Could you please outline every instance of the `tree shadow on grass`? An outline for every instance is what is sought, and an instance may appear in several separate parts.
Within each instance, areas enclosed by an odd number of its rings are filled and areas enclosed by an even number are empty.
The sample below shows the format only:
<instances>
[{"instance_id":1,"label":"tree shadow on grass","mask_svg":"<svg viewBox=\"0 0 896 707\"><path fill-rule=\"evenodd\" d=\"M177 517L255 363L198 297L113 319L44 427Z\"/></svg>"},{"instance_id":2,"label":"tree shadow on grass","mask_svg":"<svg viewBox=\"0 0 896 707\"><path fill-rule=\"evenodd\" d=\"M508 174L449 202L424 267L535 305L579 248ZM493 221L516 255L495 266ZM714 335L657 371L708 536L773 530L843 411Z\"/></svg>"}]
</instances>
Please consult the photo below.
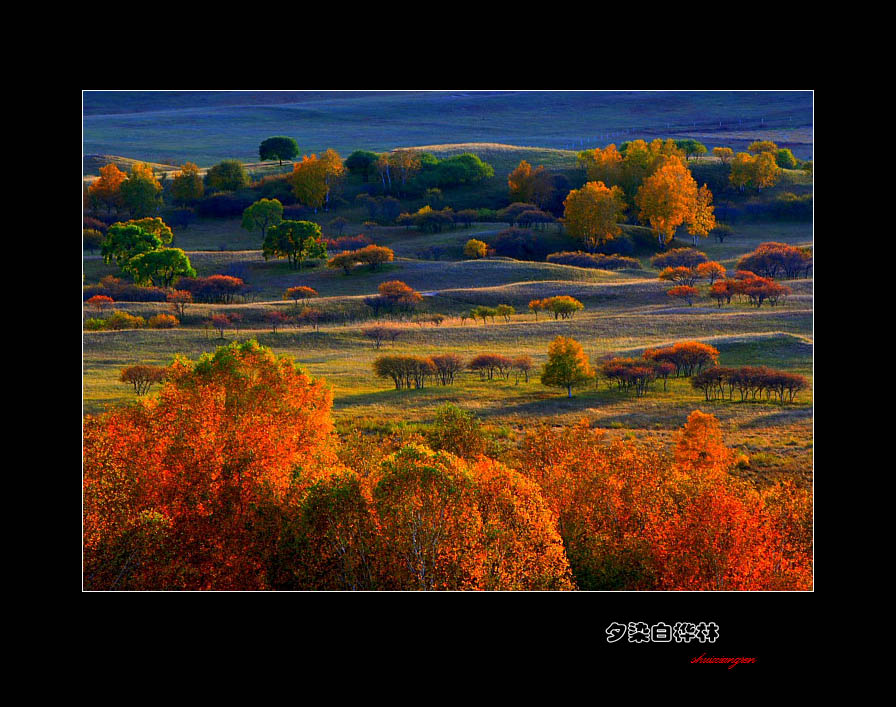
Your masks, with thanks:
<instances>
[{"instance_id":1,"label":"tree shadow on grass","mask_svg":"<svg viewBox=\"0 0 896 707\"><path fill-rule=\"evenodd\" d=\"M813 416L813 411L811 407L794 407L784 409L779 412L770 412L756 417L747 422L741 423L740 426L743 429L763 428L777 426L786 426L798 422L806 420L811 420Z\"/></svg>"}]
</instances>

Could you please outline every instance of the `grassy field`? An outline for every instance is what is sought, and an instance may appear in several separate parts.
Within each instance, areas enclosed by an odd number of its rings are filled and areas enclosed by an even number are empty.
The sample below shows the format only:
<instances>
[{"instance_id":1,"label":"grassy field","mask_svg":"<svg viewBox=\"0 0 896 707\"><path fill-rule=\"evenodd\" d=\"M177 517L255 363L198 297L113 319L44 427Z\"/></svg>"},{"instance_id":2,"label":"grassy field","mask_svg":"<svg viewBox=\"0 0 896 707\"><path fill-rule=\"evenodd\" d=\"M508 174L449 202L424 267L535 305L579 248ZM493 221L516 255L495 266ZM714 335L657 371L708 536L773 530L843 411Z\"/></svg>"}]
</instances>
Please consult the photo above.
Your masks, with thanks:
<instances>
[{"instance_id":1,"label":"grassy field","mask_svg":"<svg viewBox=\"0 0 896 707\"><path fill-rule=\"evenodd\" d=\"M110 154L168 164L181 164L188 159L204 168L226 158L255 162L260 141L275 134L294 136L305 154L332 148L345 155L357 149L380 151L403 147L443 144L447 134L457 143L475 142L534 146L573 151L624 140L695 137L710 147L724 145L743 150L752 140L770 135L802 159L812 158L812 92L634 92L420 91L375 93L363 92L112 92L84 92L83 154Z\"/></svg>"},{"instance_id":2,"label":"grassy field","mask_svg":"<svg viewBox=\"0 0 896 707\"><path fill-rule=\"evenodd\" d=\"M263 261L255 236L240 229L238 221L208 221L176 234L176 244L186 249L199 274L238 273L253 288L251 302L231 305L192 305L181 329L84 333L84 413L134 399L130 388L116 379L121 368L136 363L166 364L176 352L195 358L229 340L255 338L279 353L289 354L314 376L325 378L334 391L334 415L340 430L388 431L428 424L441 404L454 401L482 417L495 434L512 439L534 423L567 424L583 417L616 435L669 439L694 408L714 413L721 421L728 441L742 454L737 473L767 481L786 473L808 481L812 466L812 392L802 392L796 403L707 401L686 379L671 379L665 392L659 384L642 399L610 388L604 380L576 392L572 399L539 383L537 373L528 381L480 381L477 374L464 373L453 386L396 392L389 381L373 377L370 364L381 353L429 354L452 352L468 357L485 352L531 355L537 367L545 362L548 343L559 334L580 340L593 363L607 355L639 355L644 348L697 338L719 348L721 365L769 365L813 377L813 280L788 281L794 293L776 307L727 306L720 309L704 298L691 307L671 303L645 256L642 269L612 272L504 258L432 261L402 256L376 273L361 269L349 275L319 267L292 272L284 261ZM362 323L322 325L319 330L286 328L272 334L262 316L273 308L288 310L294 305L282 300L283 290L295 284L311 285L322 295L317 306L327 310L375 293L378 283L396 278L427 294L421 310L448 316L442 326L401 324L405 331L397 343L378 350L361 334ZM723 244L705 240L699 247L730 268L741 255L770 239L804 246L812 243L811 224L752 224L739 227ZM427 236L394 228L376 239L407 254L422 243L461 244L474 235L495 228L495 224ZM531 299L561 294L573 295L585 304L586 310L568 321L533 316L525 308ZM510 320L484 324L457 316L474 305L512 304L518 311ZM224 341L201 324L212 312L240 313L241 328L226 330ZM83 261L86 284L117 271L94 256ZM166 309L159 303L124 303L118 308L147 317ZM203 250L216 241L233 250Z\"/></svg>"}]
</instances>

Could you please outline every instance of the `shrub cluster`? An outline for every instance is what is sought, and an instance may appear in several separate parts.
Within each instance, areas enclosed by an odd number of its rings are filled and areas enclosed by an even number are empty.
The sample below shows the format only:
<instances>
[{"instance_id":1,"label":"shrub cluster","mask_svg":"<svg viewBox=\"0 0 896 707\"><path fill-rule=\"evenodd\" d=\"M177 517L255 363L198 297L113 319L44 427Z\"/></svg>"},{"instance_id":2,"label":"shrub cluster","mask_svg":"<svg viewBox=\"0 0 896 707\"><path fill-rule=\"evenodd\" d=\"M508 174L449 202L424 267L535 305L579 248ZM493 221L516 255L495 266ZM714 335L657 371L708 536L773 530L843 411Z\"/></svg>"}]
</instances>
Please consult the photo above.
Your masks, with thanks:
<instances>
[{"instance_id":1,"label":"shrub cluster","mask_svg":"<svg viewBox=\"0 0 896 707\"><path fill-rule=\"evenodd\" d=\"M467 370L479 373L480 380L493 380L499 378L507 381L514 372L518 383L520 376L526 377L524 381L529 382L529 374L535 366L530 356L509 357L499 354L478 354L466 366Z\"/></svg>"},{"instance_id":2,"label":"shrub cluster","mask_svg":"<svg viewBox=\"0 0 896 707\"><path fill-rule=\"evenodd\" d=\"M180 323L176 316L164 313L160 313L150 317L147 323L149 328L158 329L168 329L177 327Z\"/></svg>"},{"instance_id":3,"label":"shrub cluster","mask_svg":"<svg viewBox=\"0 0 896 707\"><path fill-rule=\"evenodd\" d=\"M723 213L726 220L735 223L746 222L783 221L812 221L814 202L812 194L796 195L787 191L771 199L755 200L749 201L740 208L729 205L725 205Z\"/></svg>"},{"instance_id":4,"label":"shrub cluster","mask_svg":"<svg viewBox=\"0 0 896 707\"><path fill-rule=\"evenodd\" d=\"M404 213L397 217L396 223L407 228L413 227L422 232L429 233L436 233L440 232L445 228L453 228L455 224L454 210L450 207L446 207L441 210L433 210L430 206L426 205L414 213Z\"/></svg>"},{"instance_id":5,"label":"shrub cluster","mask_svg":"<svg viewBox=\"0 0 896 707\"><path fill-rule=\"evenodd\" d=\"M766 242L761 244L752 252L742 257L737 264L737 269L751 272L766 278L775 278L780 276L789 279L808 276L813 264L812 248L801 248L777 242Z\"/></svg>"},{"instance_id":6,"label":"shrub cluster","mask_svg":"<svg viewBox=\"0 0 896 707\"><path fill-rule=\"evenodd\" d=\"M196 301L208 303L232 303L236 297L245 291L245 283L241 278L217 274L208 277L200 278L181 278L178 283L179 289L189 292Z\"/></svg>"},{"instance_id":7,"label":"shrub cluster","mask_svg":"<svg viewBox=\"0 0 896 707\"><path fill-rule=\"evenodd\" d=\"M499 354L478 354L467 363L459 354L448 353L429 356L397 355L382 355L373 362L373 373L378 377L391 379L395 386L396 390L425 387L427 382L444 386L453 384L458 374L465 370L479 374L480 380L508 380L511 375L515 373L517 383L522 376L528 383L530 373L535 366L529 355L512 358Z\"/></svg>"},{"instance_id":8,"label":"shrub cluster","mask_svg":"<svg viewBox=\"0 0 896 707\"><path fill-rule=\"evenodd\" d=\"M199 217L232 218L239 217L255 200L252 195L238 194L227 192L213 194L198 202L196 207Z\"/></svg>"},{"instance_id":9,"label":"shrub cluster","mask_svg":"<svg viewBox=\"0 0 896 707\"><path fill-rule=\"evenodd\" d=\"M112 276L106 276L96 285L88 285L83 288L83 299L87 301L96 296L104 296L119 302L162 302L166 300L166 289L150 286L140 286L123 282L119 279Z\"/></svg>"},{"instance_id":10,"label":"shrub cluster","mask_svg":"<svg viewBox=\"0 0 896 707\"><path fill-rule=\"evenodd\" d=\"M694 287L698 279L708 279L711 284L721 277L725 277L727 271L721 264L713 261L706 261L694 266L668 266L662 269L658 276L658 279L689 287Z\"/></svg>"},{"instance_id":11,"label":"shrub cluster","mask_svg":"<svg viewBox=\"0 0 896 707\"><path fill-rule=\"evenodd\" d=\"M738 271L734 278L720 280L712 284L708 295L716 301L720 309L723 301L729 305L734 296L740 296L746 299L749 304L759 308L766 301L772 306L776 306L780 298L792 293L791 288L780 284L769 278L760 277L754 273L746 271Z\"/></svg>"},{"instance_id":12,"label":"shrub cluster","mask_svg":"<svg viewBox=\"0 0 896 707\"><path fill-rule=\"evenodd\" d=\"M375 197L365 193L360 193L355 199L356 203L363 205L367 210L369 216L369 220L379 224L393 224L401 214L401 202L397 199L391 196L381 197Z\"/></svg>"},{"instance_id":13,"label":"shrub cluster","mask_svg":"<svg viewBox=\"0 0 896 707\"><path fill-rule=\"evenodd\" d=\"M509 322L512 315L515 314L515 308L510 305L505 304L501 304L496 307L484 306L478 306L473 308L469 311L469 315L473 320L482 319L484 325L489 318L494 322L495 318L499 316L503 317L505 322Z\"/></svg>"},{"instance_id":14,"label":"shrub cluster","mask_svg":"<svg viewBox=\"0 0 896 707\"><path fill-rule=\"evenodd\" d=\"M84 328L88 331L102 331L149 328L158 329L174 328L180 325L179 320L173 315L162 313L150 317L148 321L143 317L138 315L133 315L125 311L114 310L105 318L90 318L85 321Z\"/></svg>"},{"instance_id":15,"label":"shrub cluster","mask_svg":"<svg viewBox=\"0 0 896 707\"><path fill-rule=\"evenodd\" d=\"M534 227L541 228L548 223L554 223L557 219L551 214L538 208L535 204L516 202L498 211L498 218L502 221L524 228Z\"/></svg>"},{"instance_id":16,"label":"shrub cluster","mask_svg":"<svg viewBox=\"0 0 896 707\"><path fill-rule=\"evenodd\" d=\"M431 188L438 188L442 189L459 185L476 183L494 176L494 170L491 165L482 161L477 155L470 153L465 153L438 160L429 159L422 162L422 169L410 186L410 190L425 190Z\"/></svg>"},{"instance_id":17,"label":"shrub cluster","mask_svg":"<svg viewBox=\"0 0 896 707\"><path fill-rule=\"evenodd\" d=\"M465 245L463 253L467 258L476 259L480 259L486 257L488 253L488 245L483 241L476 239L470 239Z\"/></svg>"},{"instance_id":18,"label":"shrub cluster","mask_svg":"<svg viewBox=\"0 0 896 707\"><path fill-rule=\"evenodd\" d=\"M135 365L122 369L119 379L122 382L132 384L134 391L137 395L143 395L147 393L153 384L163 383L167 376L167 367L162 366L140 365Z\"/></svg>"},{"instance_id":19,"label":"shrub cluster","mask_svg":"<svg viewBox=\"0 0 896 707\"><path fill-rule=\"evenodd\" d=\"M364 303L373 310L375 316L379 316L382 311L397 314L406 314L412 312L423 299L422 295L402 281L395 280L381 283L378 288L378 295L364 298Z\"/></svg>"},{"instance_id":20,"label":"shrub cluster","mask_svg":"<svg viewBox=\"0 0 896 707\"><path fill-rule=\"evenodd\" d=\"M550 245L544 243L532 230L513 227L500 232L489 242L489 246L496 255L522 260L542 260L550 253Z\"/></svg>"},{"instance_id":21,"label":"shrub cluster","mask_svg":"<svg viewBox=\"0 0 896 707\"><path fill-rule=\"evenodd\" d=\"M550 254L546 258L547 262L573 266L608 270L629 269L641 269L641 264L637 259L619 255L606 255L598 253L587 253L582 251L568 252L564 251Z\"/></svg>"},{"instance_id":22,"label":"shrub cluster","mask_svg":"<svg viewBox=\"0 0 896 707\"><path fill-rule=\"evenodd\" d=\"M91 318L86 320L84 326L85 330L91 331L114 330L137 329L143 328L147 326L146 320L141 316L136 316L124 311L118 310L113 310L107 318Z\"/></svg>"},{"instance_id":23,"label":"shrub cluster","mask_svg":"<svg viewBox=\"0 0 896 707\"><path fill-rule=\"evenodd\" d=\"M709 260L705 253L700 252L693 248L679 248L660 253L651 258L651 263L654 268L661 270L668 268L686 267L687 268L695 268L699 265Z\"/></svg>"},{"instance_id":24,"label":"shrub cluster","mask_svg":"<svg viewBox=\"0 0 896 707\"><path fill-rule=\"evenodd\" d=\"M394 261L394 252L389 248L370 244L357 250L351 251L347 250L337 254L328 261L327 267L337 269L342 268L345 274L349 274L356 265L369 265L371 270L376 270L382 263Z\"/></svg>"},{"instance_id":25,"label":"shrub cluster","mask_svg":"<svg viewBox=\"0 0 896 707\"><path fill-rule=\"evenodd\" d=\"M373 369L376 376L384 378L391 378L397 390L415 388L423 388L427 380L436 375L436 367L434 361L429 357L406 355L385 355L377 358L373 364Z\"/></svg>"},{"instance_id":26,"label":"shrub cluster","mask_svg":"<svg viewBox=\"0 0 896 707\"><path fill-rule=\"evenodd\" d=\"M323 242L327 247L328 251L338 252L348 250L357 250L374 243L371 238L362 234L353 236L347 236L335 238L322 238Z\"/></svg>"}]
</instances>

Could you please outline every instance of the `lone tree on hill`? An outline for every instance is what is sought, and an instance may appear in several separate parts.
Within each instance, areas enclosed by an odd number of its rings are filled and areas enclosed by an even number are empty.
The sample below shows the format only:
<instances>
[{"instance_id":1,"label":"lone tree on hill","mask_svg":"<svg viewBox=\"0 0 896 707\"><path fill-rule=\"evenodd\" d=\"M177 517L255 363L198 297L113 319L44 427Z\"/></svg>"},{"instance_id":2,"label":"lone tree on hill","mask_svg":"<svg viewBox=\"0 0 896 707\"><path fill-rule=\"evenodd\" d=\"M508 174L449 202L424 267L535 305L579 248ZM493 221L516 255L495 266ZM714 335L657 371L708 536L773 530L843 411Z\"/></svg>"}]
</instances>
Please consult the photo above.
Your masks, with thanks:
<instances>
[{"instance_id":1,"label":"lone tree on hill","mask_svg":"<svg viewBox=\"0 0 896 707\"><path fill-rule=\"evenodd\" d=\"M281 166L283 160L290 160L296 158L299 154L299 147L297 141L291 137L281 136L269 137L261 143L259 147L259 153L261 161L277 160Z\"/></svg>"}]
</instances>

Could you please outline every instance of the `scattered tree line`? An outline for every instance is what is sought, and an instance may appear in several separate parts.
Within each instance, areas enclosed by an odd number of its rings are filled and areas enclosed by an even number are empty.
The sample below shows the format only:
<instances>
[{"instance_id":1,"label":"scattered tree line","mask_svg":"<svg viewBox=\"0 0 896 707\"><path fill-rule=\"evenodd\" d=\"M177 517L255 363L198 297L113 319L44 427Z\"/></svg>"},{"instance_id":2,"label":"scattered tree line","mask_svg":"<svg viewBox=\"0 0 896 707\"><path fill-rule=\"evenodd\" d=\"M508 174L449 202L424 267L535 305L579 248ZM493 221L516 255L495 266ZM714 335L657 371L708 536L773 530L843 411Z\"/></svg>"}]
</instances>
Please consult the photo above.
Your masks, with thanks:
<instances>
[{"instance_id":1,"label":"scattered tree line","mask_svg":"<svg viewBox=\"0 0 896 707\"><path fill-rule=\"evenodd\" d=\"M707 366L714 365L717 361L719 353L714 347L698 342L680 342L668 347L645 350L640 358L613 357L601 362L600 369L601 375L620 390L634 390L637 397L641 397L647 392L654 381L663 379L663 389L666 390L669 375L690 376Z\"/></svg>"},{"instance_id":2,"label":"scattered tree line","mask_svg":"<svg viewBox=\"0 0 896 707\"><path fill-rule=\"evenodd\" d=\"M665 391L667 377L676 370L675 365L668 361L661 361L643 358L637 359L633 358L615 357L600 363L600 372L603 377L616 385L619 390L634 390L637 397L642 397L656 379L662 379Z\"/></svg>"},{"instance_id":3,"label":"scattered tree line","mask_svg":"<svg viewBox=\"0 0 896 707\"><path fill-rule=\"evenodd\" d=\"M758 308L766 302L775 307L780 299L792 293L792 289L786 285L782 285L769 278L761 277L751 272L738 270L733 277L718 281L712 284L709 291L709 296L716 301L720 309L723 303L730 304L735 295L746 299L749 304Z\"/></svg>"},{"instance_id":4,"label":"scattered tree line","mask_svg":"<svg viewBox=\"0 0 896 707\"><path fill-rule=\"evenodd\" d=\"M703 392L707 401L733 399L733 393L737 389L741 401L762 399L764 393L766 400L777 398L781 403L792 402L798 393L808 387L808 380L801 375L773 369L763 366L746 366L735 368L714 366L700 372L691 379L691 383L694 388Z\"/></svg>"},{"instance_id":5,"label":"scattered tree line","mask_svg":"<svg viewBox=\"0 0 896 707\"><path fill-rule=\"evenodd\" d=\"M516 383L522 376L528 383L530 371L535 367L530 356L520 356L513 358L498 354L478 354L466 363L460 355L449 353L429 356L401 355L383 355L374 360L372 367L376 377L391 379L397 390L425 387L427 381L444 386L453 384L458 374L465 370L479 374L480 381L489 381L497 379L508 380L512 374L516 374Z\"/></svg>"},{"instance_id":6,"label":"scattered tree line","mask_svg":"<svg viewBox=\"0 0 896 707\"><path fill-rule=\"evenodd\" d=\"M551 312L555 319L571 319L575 313L584 309L583 303L573 297L565 295L546 298L529 301L528 308L535 316L537 321L539 311Z\"/></svg>"}]
</instances>

